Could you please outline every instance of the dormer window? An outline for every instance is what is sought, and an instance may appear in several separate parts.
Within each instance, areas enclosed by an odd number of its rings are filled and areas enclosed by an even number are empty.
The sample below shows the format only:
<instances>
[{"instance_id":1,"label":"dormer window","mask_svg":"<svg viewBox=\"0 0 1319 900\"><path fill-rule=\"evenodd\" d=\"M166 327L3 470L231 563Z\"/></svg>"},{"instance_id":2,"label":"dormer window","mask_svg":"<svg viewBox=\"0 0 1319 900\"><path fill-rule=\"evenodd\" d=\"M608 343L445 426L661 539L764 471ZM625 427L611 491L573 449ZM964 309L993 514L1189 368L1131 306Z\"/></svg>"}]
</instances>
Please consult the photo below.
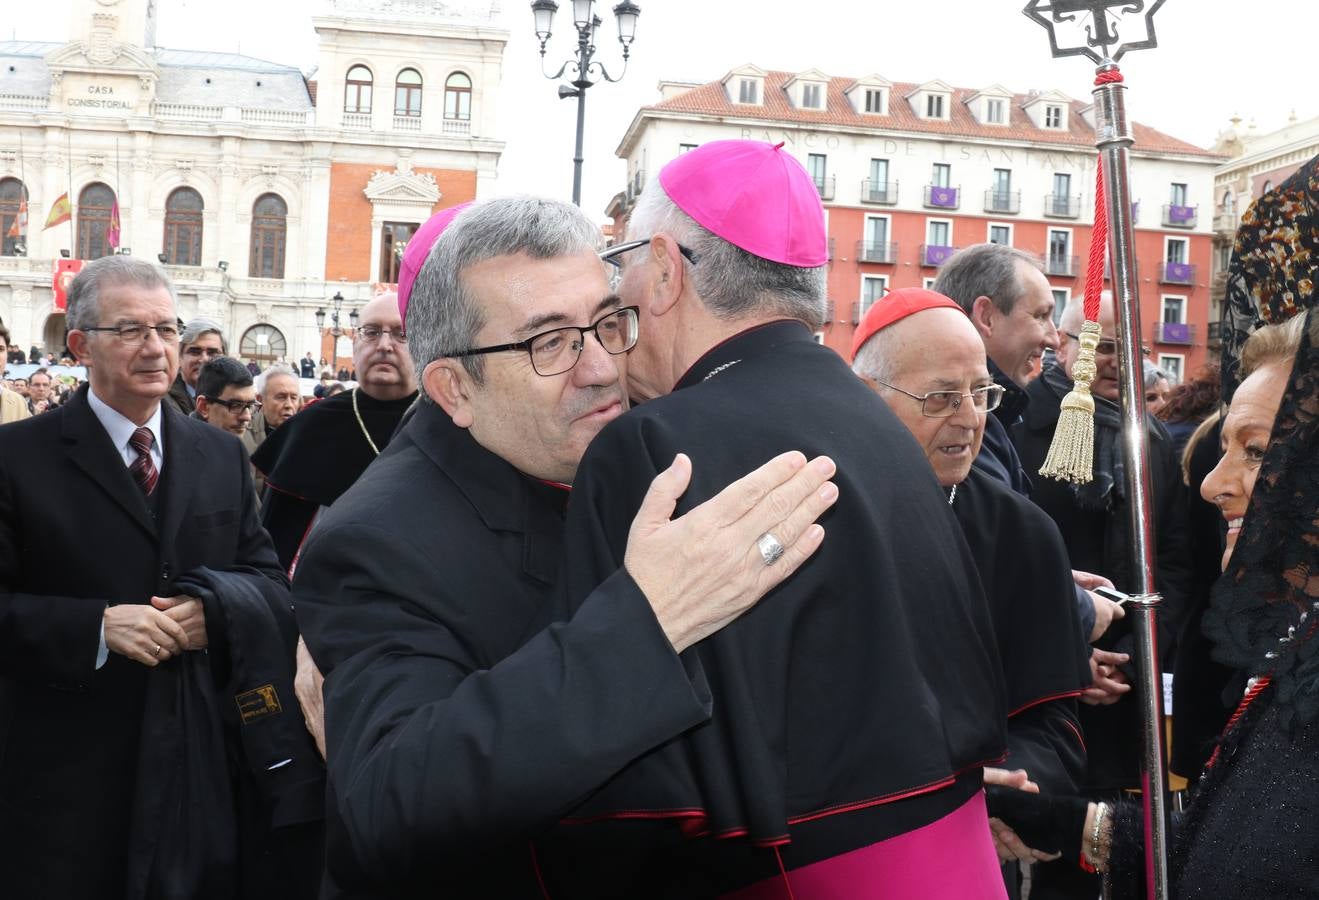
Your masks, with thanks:
<instances>
[{"instance_id":1,"label":"dormer window","mask_svg":"<svg viewBox=\"0 0 1319 900\"><path fill-rule=\"evenodd\" d=\"M823 96L823 86L817 83L803 83L801 87L801 107L809 109L824 109Z\"/></svg>"},{"instance_id":2,"label":"dormer window","mask_svg":"<svg viewBox=\"0 0 1319 900\"><path fill-rule=\"evenodd\" d=\"M946 118L946 99L944 95L940 94L926 94L925 117L931 119L942 119Z\"/></svg>"},{"instance_id":3,"label":"dormer window","mask_svg":"<svg viewBox=\"0 0 1319 900\"><path fill-rule=\"evenodd\" d=\"M886 92L881 89L866 89L864 93L864 111L869 114L874 114L881 115L886 114Z\"/></svg>"},{"instance_id":4,"label":"dormer window","mask_svg":"<svg viewBox=\"0 0 1319 900\"><path fill-rule=\"evenodd\" d=\"M990 98L985 101L985 123L990 124L1001 125L1006 124L1006 101L1000 98Z\"/></svg>"},{"instance_id":5,"label":"dormer window","mask_svg":"<svg viewBox=\"0 0 1319 900\"><path fill-rule=\"evenodd\" d=\"M760 83L758 79L750 78L740 78L738 86L738 102L744 104L759 105L760 101Z\"/></svg>"},{"instance_id":6,"label":"dormer window","mask_svg":"<svg viewBox=\"0 0 1319 900\"><path fill-rule=\"evenodd\" d=\"M1063 120L1063 110L1060 105L1052 104L1045 105L1044 116L1044 127L1051 129L1061 129Z\"/></svg>"}]
</instances>

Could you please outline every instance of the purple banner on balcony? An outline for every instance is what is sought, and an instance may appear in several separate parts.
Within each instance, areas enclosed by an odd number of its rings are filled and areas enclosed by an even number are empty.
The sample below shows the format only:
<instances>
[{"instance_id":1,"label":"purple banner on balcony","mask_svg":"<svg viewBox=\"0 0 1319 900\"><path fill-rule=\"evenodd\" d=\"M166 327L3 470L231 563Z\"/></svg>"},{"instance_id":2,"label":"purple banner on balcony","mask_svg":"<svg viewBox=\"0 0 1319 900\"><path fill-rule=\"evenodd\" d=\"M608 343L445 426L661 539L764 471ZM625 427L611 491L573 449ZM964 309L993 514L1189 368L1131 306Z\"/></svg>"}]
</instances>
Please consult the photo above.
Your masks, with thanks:
<instances>
[{"instance_id":1,"label":"purple banner on balcony","mask_svg":"<svg viewBox=\"0 0 1319 900\"><path fill-rule=\"evenodd\" d=\"M1161 334L1160 339L1163 343L1182 344L1187 344L1191 343L1190 326L1185 323L1165 322L1160 325Z\"/></svg>"},{"instance_id":2,"label":"purple banner on balcony","mask_svg":"<svg viewBox=\"0 0 1319 900\"><path fill-rule=\"evenodd\" d=\"M930 206L944 208L956 208L958 205L958 189L949 187L930 186Z\"/></svg>"},{"instance_id":3,"label":"purple banner on balcony","mask_svg":"<svg viewBox=\"0 0 1319 900\"><path fill-rule=\"evenodd\" d=\"M1133 223L1138 223L1140 215L1140 208L1141 204L1139 200L1131 203L1131 216Z\"/></svg>"},{"instance_id":4,"label":"purple banner on balcony","mask_svg":"<svg viewBox=\"0 0 1319 900\"><path fill-rule=\"evenodd\" d=\"M942 266L954 253L955 249L950 246L928 245L925 247L924 260L924 265L934 267Z\"/></svg>"},{"instance_id":5,"label":"purple banner on balcony","mask_svg":"<svg viewBox=\"0 0 1319 900\"><path fill-rule=\"evenodd\" d=\"M1193 267L1190 263L1174 262L1168 262L1166 265L1166 281L1174 283L1190 283L1193 279Z\"/></svg>"},{"instance_id":6,"label":"purple banner on balcony","mask_svg":"<svg viewBox=\"0 0 1319 900\"><path fill-rule=\"evenodd\" d=\"M1169 210L1169 220L1171 223L1184 224L1192 222L1196 219L1197 207L1191 206L1186 206L1170 205Z\"/></svg>"}]
</instances>

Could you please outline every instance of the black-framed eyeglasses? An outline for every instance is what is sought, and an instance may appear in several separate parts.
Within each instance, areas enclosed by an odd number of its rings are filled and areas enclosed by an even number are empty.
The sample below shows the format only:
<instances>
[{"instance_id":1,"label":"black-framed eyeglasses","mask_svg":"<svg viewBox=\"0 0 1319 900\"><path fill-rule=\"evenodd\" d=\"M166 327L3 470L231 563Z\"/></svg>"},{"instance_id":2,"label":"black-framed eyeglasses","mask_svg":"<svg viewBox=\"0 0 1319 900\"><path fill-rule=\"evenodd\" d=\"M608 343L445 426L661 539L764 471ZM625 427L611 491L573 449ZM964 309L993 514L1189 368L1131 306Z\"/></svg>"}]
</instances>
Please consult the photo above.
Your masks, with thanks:
<instances>
[{"instance_id":1,"label":"black-framed eyeglasses","mask_svg":"<svg viewBox=\"0 0 1319 900\"><path fill-rule=\"evenodd\" d=\"M628 252L647 245L652 241L653 237L622 242L609 247L599 253L600 259L612 266L610 281L611 289L616 290L622 275L620 256ZM698 256L695 252L681 244L677 244L680 254L690 263L694 265L698 262Z\"/></svg>"},{"instance_id":2,"label":"black-framed eyeglasses","mask_svg":"<svg viewBox=\"0 0 1319 900\"><path fill-rule=\"evenodd\" d=\"M261 405L259 400L223 399L211 396L203 395L208 402L214 404L225 407L232 415L238 415L244 412L252 412L257 409L259 409Z\"/></svg>"},{"instance_id":3,"label":"black-framed eyeglasses","mask_svg":"<svg viewBox=\"0 0 1319 900\"><path fill-rule=\"evenodd\" d=\"M406 332L403 328L391 329L382 328L378 326L368 325L359 328L358 332L362 339L370 343L378 342L387 333L395 343L406 343L407 339Z\"/></svg>"},{"instance_id":4,"label":"black-framed eyeglasses","mask_svg":"<svg viewBox=\"0 0 1319 900\"><path fill-rule=\"evenodd\" d=\"M1117 354L1117 344L1115 339L1101 338L1096 347L1096 355L1110 356ZM1147 357L1151 355L1152 351L1150 347L1143 345L1140 348L1141 355ZM1062 332L1072 340L1079 343L1079 335L1068 332Z\"/></svg>"},{"instance_id":5,"label":"black-framed eyeglasses","mask_svg":"<svg viewBox=\"0 0 1319 900\"><path fill-rule=\"evenodd\" d=\"M585 345L585 335L592 332L603 348L612 355L618 355L626 352L637 344L639 307L631 306L611 311L586 327L571 326L558 328L540 333L524 341L468 350L451 355L458 357L521 350L527 351L536 374L547 377L567 372L577 364Z\"/></svg>"},{"instance_id":6,"label":"black-framed eyeglasses","mask_svg":"<svg viewBox=\"0 0 1319 900\"><path fill-rule=\"evenodd\" d=\"M963 393L959 391L935 391L920 395L915 394L893 385L876 379L876 383L887 387L922 403L922 415L929 417L949 417L957 413L966 398L970 398L973 406L977 412L989 412L998 408L1005 390L1001 385L993 384L975 389L969 393Z\"/></svg>"},{"instance_id":7,"label":"black-framed eyeglasses","mask_svg":"<svg viewBox=\"0 0 1319 900\"><path fill-rule=\"evenodd\" d=\"M142 344L146 339L148 332L155 331L163 343L172 345L178 342L180 335L180 331L175 323L166 323L153 326L136 323L127 323L119 326L97 326L80 329L89 332L105 332L114 333L125 346L134 346Z\"/></svg>"}]
</instances>

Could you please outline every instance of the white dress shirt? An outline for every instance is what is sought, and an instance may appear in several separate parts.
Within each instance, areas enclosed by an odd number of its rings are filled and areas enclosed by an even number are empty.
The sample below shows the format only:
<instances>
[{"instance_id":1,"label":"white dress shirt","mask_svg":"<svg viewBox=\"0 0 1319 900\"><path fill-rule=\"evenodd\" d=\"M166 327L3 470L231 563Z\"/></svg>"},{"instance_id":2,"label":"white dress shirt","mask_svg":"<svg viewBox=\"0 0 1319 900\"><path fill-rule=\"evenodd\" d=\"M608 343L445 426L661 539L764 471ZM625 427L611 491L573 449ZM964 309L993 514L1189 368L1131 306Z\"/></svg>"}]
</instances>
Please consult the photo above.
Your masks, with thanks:
<instances>
[{"instance_id":1,"label":"white dress shirt","mask_svg":"<svg viewBox=\"0 0 1319 900\"><path fill-rule=\"evenodd\" d=\"M107 433L126 466L130 466L138 457L137 450L131 446L130 441L138 425L106 404L89 386L88 401L93 413ZM158 404L154 412L145 425L152 433L154 438L150 453L158 474L163 470L163 436L161 408ZM96 665L97 670L103 667L108 658L108 648L105 638L103 619Z\"/></svg>"}]
</instances>

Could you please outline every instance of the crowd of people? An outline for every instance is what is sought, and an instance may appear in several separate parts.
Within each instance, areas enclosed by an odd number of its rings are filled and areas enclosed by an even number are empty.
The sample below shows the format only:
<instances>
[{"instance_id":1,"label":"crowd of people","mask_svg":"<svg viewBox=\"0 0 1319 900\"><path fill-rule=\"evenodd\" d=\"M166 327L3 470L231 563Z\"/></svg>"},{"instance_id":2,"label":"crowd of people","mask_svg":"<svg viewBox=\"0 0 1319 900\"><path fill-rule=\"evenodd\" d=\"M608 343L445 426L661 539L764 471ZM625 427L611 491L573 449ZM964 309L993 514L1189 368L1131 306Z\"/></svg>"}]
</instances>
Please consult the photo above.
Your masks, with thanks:
<instances>
[{"instance_id":1,"label":"crowd of people","mask_svg":"<svg viewBox=\"0 0 1319 900\"><path fill-rule=\"evenodd\" d=\"M234 357L218 322L179 319L172 285L159 267L121 255L87 263L68 290L68 363L86 367L87 383L62 389L44 369L0 388L0 856L11 896L70 898L795 898L1095 899L1106 872L1114 897L1141 897L1140 728L1133 631L1112 591L1136 591L1113 297L1099 298L1092 479L1072 485L1038 475L1080 370L1081 304L1059 311L1037 259L994 243L965 248L945 263L933 288L892 290L865 313L846 359L812 339L824 309L829 246L813 180L780 146L720 140L680 156L642 191L621 240L601 251L599 229L572 205L533 197L496 198L438 213L404 248L399 287L363 307L344 388L312 356L259 370ZM1171 770L1189 781L1191 803L1173 824L1173 897L1309 897L1319 880L1310 815L1319 682L1315 673L1319 341L1310 258L1317 229L1295 220L1319 195L1315 161L1248 212L1232 268L1234 332L1225 361L1180 385L1149 363L1134 379L1145 407L1163 671L1175 675ZM1304 250L1279 256L1279 234ZM322 372L314 398L299 386Z\"/></svg>"}]
</instances>

